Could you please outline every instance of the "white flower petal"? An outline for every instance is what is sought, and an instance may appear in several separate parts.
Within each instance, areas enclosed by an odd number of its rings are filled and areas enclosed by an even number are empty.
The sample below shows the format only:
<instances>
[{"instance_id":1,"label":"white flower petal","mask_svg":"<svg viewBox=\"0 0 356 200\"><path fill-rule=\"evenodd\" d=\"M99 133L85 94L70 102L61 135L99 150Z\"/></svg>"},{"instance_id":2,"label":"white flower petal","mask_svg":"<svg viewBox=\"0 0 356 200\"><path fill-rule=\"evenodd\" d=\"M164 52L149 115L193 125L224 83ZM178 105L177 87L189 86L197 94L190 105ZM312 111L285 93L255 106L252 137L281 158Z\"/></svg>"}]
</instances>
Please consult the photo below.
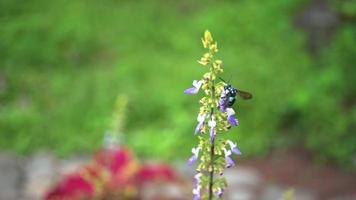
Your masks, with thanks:
<instances>
[{"instance_id":1,"label":"white flower petal","mask_svg":"<svg viewBox=\"0 0 356 200\"><path fill-rule=\"evenodd\" d=\"M203 122L205 120L206 116L206 114L202 114L204 115L198 115L197 120L199 122Z\"/></svg>"},{"instance_id":2,"label":"white flower petal","mask_svg":"<svg viewBox=\"0 0 356 200\"><path fill-rule=\"evenodd\" d=\"M237 146L236 142L235 145L231 140L227 140L227 142L230 146L231 149L236 148L234 147L238 147Z\"/></svg>"},{"instance_id":3,"label":"white flower petal","mask_svg":"<svg viewBox=\"0 0 356 200\"><path fill-rule=\"evenodd\" d=\"M212 119L212 121L211 119L208 123L209 127L210 127L212 128L216 126L216 121Z\"/></svg>"},{"instance_id":4,"label":"white flower petal","mask_svg":"<svg viewBox=\"0 0 356 200\"><path fill-rule=\"evenodd\" d=\"M230 116L235 115L235 111L231 108L227 108L226 111L228 116Z\"/></svg>"},{"instance_id":5,"label":"white flower petal","mask_svg":"<svg viewBox=\"0 0 356 200\"><path fill-rule=\"evenodd\" d=\"M201 79L200 81L194 80L193 82L193 86L198 89L200 89L201 85L202 87L203 82Z\"/></svg>"},{"instance_id":6,"label":"white flower petal","mask_svg":"<svg viewBox=\"0 0 356 200\"><path fill-rule=\"evenodd\" d=\"M226 148L222 149L224 150L225 157L228 157L232 154L230 150L227 150Z\"/></svg>"}]
</instances>

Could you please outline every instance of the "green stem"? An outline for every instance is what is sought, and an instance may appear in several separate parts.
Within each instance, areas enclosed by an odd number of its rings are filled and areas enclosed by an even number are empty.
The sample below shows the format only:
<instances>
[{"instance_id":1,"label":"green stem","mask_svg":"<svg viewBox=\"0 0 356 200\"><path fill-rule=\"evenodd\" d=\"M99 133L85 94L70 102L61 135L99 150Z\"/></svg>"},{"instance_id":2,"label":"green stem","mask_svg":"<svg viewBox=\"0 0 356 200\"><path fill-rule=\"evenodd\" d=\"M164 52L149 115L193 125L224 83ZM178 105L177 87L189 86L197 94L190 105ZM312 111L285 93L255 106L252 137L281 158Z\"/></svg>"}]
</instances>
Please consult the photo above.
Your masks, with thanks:
<instances>
[{"instance_id":1,"label":"green stem","mask_svg":"<svg viewBox=\"0 0 356 200\"><path fill-rule=\"evenodd\" d=\"M214 156L214 141L213 139L211 146L211 155L210 153L211 159L211 167L212 171L210 172L209 187L209 200L212 200L213 196L213 188L214 172L214 166L213 162Z\"/></svg>"},{"instance_id":2,"label":"green stem","mask_svg":"<svg viewBox=\"0 0 356 200\"><path fill-rule=\"evenodd\" d=\"M209 176L209 198L207 199L212 200L213 198L213 189L214 171L214 159L215 141L215 137L214 137L211 143L210 150L210 160L211 170ZM212 101L214 105L211 107L210 116L211 120L212 120L214 112L215 106L215 82L216 81L212 80L212 86L211 90L212 94ZM212 75L215 75L213 71L212 69Z\"/></svg>"}]
</instances>

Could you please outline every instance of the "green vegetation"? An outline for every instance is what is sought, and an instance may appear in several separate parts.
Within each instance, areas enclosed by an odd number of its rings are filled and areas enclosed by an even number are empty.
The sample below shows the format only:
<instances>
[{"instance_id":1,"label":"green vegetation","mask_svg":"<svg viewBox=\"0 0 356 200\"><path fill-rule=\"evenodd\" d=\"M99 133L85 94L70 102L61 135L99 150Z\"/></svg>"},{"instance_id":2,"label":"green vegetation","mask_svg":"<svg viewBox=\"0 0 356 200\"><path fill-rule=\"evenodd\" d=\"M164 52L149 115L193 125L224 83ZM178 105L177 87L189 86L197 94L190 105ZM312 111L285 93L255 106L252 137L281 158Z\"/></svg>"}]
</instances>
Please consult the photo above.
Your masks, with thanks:
<instances>
[{"instance_id":1,"label":"green vegetation","mask_svg":"<svg viewBox=\"0 0 356 200\"><path fill-rule=\"evenodd\" d=\"M104 130L109 129L116 96L121 93L128 96L127 123L125 127L126 143L132 147L142 156L166 158L166 159L187 158L196 139L193 134L196 121L192 120L197 114L196 99L185 96L182 91L191 86L191 80L199 78L205 69L197 67L197 61L203 51L200 40L204 30L209 28L222 50L216 55L224 60L225 74L231 75L231 82L238 87L252 92L255 97L253 101L241 101L237 103L238 118L241 126L228 135L236 140L238 134L239 147L245 156L263 155L273 148L286 148L296 145L304 145L323 159L330 160L346 165L350 164L356 150L355 122L356 118L355 100L356 88L354 83L356 46L356 26L350 22L343 24L337 32L331 45L316 59L312 59L306 51L305 34L292 26L293 17L304 5L304 0L278 0L262 1L252 0L230 1L125 1L105 0L101 1L75 0L70 1L20 0L1 0L0 5L0 148L25 154L43 148L50 149L61 155L91 151L101 146Z\"/></svg>"}]
</instances>

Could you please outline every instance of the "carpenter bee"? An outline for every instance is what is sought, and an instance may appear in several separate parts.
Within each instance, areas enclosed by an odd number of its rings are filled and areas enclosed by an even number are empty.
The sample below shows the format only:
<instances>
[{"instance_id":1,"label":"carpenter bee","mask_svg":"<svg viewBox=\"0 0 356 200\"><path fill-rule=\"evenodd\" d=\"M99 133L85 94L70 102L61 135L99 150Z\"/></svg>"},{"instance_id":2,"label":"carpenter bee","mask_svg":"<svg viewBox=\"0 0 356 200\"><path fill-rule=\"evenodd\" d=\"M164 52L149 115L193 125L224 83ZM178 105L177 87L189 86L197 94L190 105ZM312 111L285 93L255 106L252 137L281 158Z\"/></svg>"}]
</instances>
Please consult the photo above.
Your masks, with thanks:
<instances>
[{"instance_id":1,"label":"carpenter bee","mask_svg":"<svg viewBox=\"0 0 356 200\"><path fill-rule=\"evenodd\" d=\"M224 95L223 95L220 97L224 99L225 105L227 107L232 107L236 100L236 96L239 95L242 99L247 100L252 99L252 94L248 92L243 91L235 88L230 84L225 81L220 77L218 78L223 81L225 85L224 86Z\"/></svg>"}]
</instances>

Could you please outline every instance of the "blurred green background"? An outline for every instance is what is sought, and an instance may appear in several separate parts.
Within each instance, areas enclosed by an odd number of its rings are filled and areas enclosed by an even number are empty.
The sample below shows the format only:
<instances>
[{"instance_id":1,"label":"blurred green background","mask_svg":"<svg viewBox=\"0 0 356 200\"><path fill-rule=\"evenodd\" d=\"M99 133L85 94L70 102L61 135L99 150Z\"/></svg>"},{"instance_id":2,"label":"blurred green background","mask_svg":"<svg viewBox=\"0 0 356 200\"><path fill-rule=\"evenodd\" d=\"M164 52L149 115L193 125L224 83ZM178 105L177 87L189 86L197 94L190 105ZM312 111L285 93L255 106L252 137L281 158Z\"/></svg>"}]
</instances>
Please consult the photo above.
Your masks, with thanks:
<instances>
[{"instance_id":1,"label":"blurred green background","mask_svg":"<svg viewBox=\"0 0 356 200\"><path fill-rule=\"evenodd\" d=\"M321 40L322 46L316 50L308 48L315 38L298 25L297 18L311 2L304 0L282 0L178 1L70 0L47 1L43 0L1 0L0 5L0 150L26 154L42 149L49 149L61 156L93 151L102 145L103 134L109 127L117 95L127 95L128 101L124 131L126 144L133 148L142 158L185 159L190 155L190 149L198 140L193 135L198 109L198 96L184 96L183 90L191 86L192 79L198 79L206 70L196 62L204 52L200 39L206 29L210 30L219 46L218 57L224 61L225 79L231 78L232 84L254 94L253 101L239 101L237 107L240 126L230 131L230 137L237 141L245 157L262 156L274 150L302 147L313 153L318 160L331 162L346 167L352 166L356 156L356 88L355 83L356 67L356 3L352 1L329 1L329 8L338 16L338 21L328 40Z\"/></svg>"}]
</instances>

